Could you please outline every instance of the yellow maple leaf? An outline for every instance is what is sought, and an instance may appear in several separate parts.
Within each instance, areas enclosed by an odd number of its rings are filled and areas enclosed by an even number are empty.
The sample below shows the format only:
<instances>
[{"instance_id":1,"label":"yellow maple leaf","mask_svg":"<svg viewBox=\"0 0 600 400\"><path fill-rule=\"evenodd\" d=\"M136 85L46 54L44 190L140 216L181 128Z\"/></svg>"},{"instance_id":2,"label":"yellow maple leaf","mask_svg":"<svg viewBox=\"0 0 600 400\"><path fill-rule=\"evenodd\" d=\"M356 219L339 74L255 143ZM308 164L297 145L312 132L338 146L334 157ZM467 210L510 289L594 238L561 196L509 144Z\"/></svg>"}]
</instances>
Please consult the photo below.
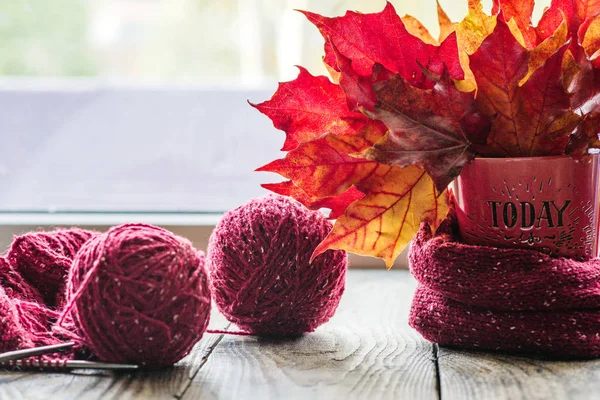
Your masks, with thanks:
<instances>
[{"instance_id":1,"label":"yellow maple leaf","mask_svg":"<svg viewBox=\"0 0 600 400\"><path fill-rule=\"evenodd\" d=\"M492 33L496 24L496 16L488 16L483 10L480 0L468 0L469 11L467 15L456 27L457 38L460 62L465 74L464 80L457 82L457 86L461 91L468 92L475 90L477 88L474 76L469 67L469 55L472 55L479 47L486 37Z\"/></svg>"},{"instance_id":2,"label":"yellow maple leaf","mask_svg":"<svg viewBox=\"0 0 600 400\"><path fill-rule=\"evenodd\" d=\"M446 216L449 209L449 203L447 191L438 197L434 182L425 171L415 166L411 166L403 168L381 164L368 182L360 190L367 194L364 198L354 202L349 206L344 215L338 218L331 232L314 252L313 258L329 249L340 249L359 254L383 258L389 270L395 259L410 242L420 227L421 222L428 222L434 231Z\"/></svg>"},{"instance_id":3,"label":"yellow maple leaf","mask_svg":"<svg viewBox=\"0 0 600 400\"><path fill-rule=\"evenodd\" d=\"M439 3L440 2L436 0L437 6L438 21L440 29L440 32L438 40L439 43L443 42L448 36L456 30L456 25L458 24L452 22Z\"/></svg>"},{"instance_id":4,"label":"yellow maple leaf","mask_svg":"<svg viewBox=\"0 0 600 400\"><path fill-rule=\"evenodd\" d=\"M536 69L543 65L545 61L561 47L565 44L568 38L568 26L566 21L564 18L563 20L554 33L541 42L540 44L530 51L530 57L528 65L528 70L524 78L519 83L520 87L529 79Z\"/></svg>"},{"instance_id":5,"label":"yellow maple leaf","mask_svg":"<svg viewBox=\"0 0 600 400\"><path fill-rule=\"evenodd\" d=\"M423 42L434 45L437 45L438 43L432 36L427 29L419 20L414 17L410 15L404 15L401 19L407 31L414 36L420 38Z\"/></svg>"}]
</instances>

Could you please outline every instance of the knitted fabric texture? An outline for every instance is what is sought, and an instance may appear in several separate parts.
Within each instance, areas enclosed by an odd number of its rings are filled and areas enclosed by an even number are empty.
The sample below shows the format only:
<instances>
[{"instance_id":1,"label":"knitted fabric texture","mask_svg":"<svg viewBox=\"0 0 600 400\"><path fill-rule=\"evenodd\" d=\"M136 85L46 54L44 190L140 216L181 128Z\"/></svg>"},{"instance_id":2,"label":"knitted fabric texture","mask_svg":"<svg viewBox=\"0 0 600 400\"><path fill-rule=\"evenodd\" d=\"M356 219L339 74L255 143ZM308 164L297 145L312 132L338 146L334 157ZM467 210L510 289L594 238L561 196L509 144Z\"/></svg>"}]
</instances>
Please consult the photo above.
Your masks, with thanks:
<instances>
[{"instance_id":1,"label":"knitted fabric texture","mask_svg":"<svg viewBox=\"0 0 600 400\"><path fill-rule=\"evenodd\" d=\"M31 232L15 238L7 256L8 261L21 275L25 280L39 291L45 304L52 307L58 306L63 302L66 277L71 266L72 261L80 247L89 239L98 233L75 228L63 229L50 232Z\"/></svg>"},{"instance_id":2,"label":"knitted fabric texture","mask_svg":"<svg viewBox=\"0 0 600 400\"><path fill-rule=\"evenodd\" d=\"M12 299L38 302L42 302L42 297L38 290L24 280L20 273L4 258L0 257L0 288L3 288L5 295Z\"/></svg>"},{"instance_id":3,"label":"knitted fabric texture","mask_svg":"<svg viewBox=\"0 0 600 400\"><path fill-rule=\"evenodd\" d=\"M6 293L2 287L0 287L0 352L8 351L18 349L32 347L32 342L21 325L18 312L12 300Z\"/></svg>"},{"instance_id":4,"label":"knitted fabric texture","mask_svg":"<svg viewBox=\"0 0 600 400\"><path fill-rule=\"evenodd\" d=\"M51 232L37 232L16 237L6 259L0 256L0 351L6 351L60 343L61 339L54 336L51 330L59 315L56 309L57 300L63 298L67 272L76 253L87 238L92 237L96 233L79 229L63 229ZM36 260L34 255L40 255L40 261Z\"/></svg>"},{"instance_id":5,"label":"knitted fabric texture","mask_svg":"<svg viewBox=\"0 0 600 400\"><path fill-rule=\"evenodd\" d=\"M411 271L418 283L410 314L410 324L428 340L439 344L479 350L487 350L547 356L558 358L594 358L600 356L600 260L577 261L565 258L552 258L536 251L465 245L457 241L455 217L453 213L440 227L436 236L432 237L428 226L424 226L413 241L409 255Z\"/></svg>"},{"instance_id":6,"label":"knitted fabric texture","mask_svg":"<svg viewBox=\"0 0 600 400\"><path fill-rule=\"evenodd\" d=\"M210 312L210 291L204 266L205 262L204 254L194 249L189 241L161 228L143 224L127 224L112 228L88 241L77 254L69 274L66 295L66 303L53 332L74 340L86 348L101 361L138 364L150 368L169 366L183 358L201 338L208 324Z\"/></svg>"},{"instance_id":7,"label":"knitted fabric texture","mask_svg":"<svg viewBox=\"0 0 600 400\"><path fill-rule=\"evenodd\" d=\"M270 336L290 336L312 331L332 317L344 292L347 264L346 252L329 250L309 262L315 248L326 236L333 226L322 214L307 209L298 202L288 197L269 195L251 201L226 213L215 229L210 239L207 256L213 296L215 303L224 316L244 331L252 334Z\"/></svg>"}]
</instances>

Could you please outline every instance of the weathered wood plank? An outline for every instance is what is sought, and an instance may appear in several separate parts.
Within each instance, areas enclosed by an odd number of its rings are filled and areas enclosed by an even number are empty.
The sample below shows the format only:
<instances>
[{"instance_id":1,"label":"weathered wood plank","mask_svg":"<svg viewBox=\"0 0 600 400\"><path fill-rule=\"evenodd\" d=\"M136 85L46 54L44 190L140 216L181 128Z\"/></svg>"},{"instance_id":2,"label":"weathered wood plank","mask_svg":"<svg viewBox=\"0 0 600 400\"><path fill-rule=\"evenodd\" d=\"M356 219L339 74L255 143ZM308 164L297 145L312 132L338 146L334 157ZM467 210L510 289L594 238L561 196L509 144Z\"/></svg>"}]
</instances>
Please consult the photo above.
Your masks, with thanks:
<instances>
[{"instance_id":1,"label":"weathered wood plank","mask_svg":"<svg viewBox=\"0 0 600 400\"><path fill-rule=\"evenodd\" d=\"M153 372L139 372L123 374L114 374L110 372L75 371L70 373L29 372L0 372L0 399L55 399L59 400L78 399L172 399L181 395L189 385L191 381L205 363L210 354L223 336L207 334L190 354L172 368ZM212 310L210 329L225 329L230 325L219 312Z\"/></svg>"},{"instance_id":2,"label":"weathered wood plank","mask_svg":"<svg viewBox=\"0 0 600 400\"><path fill-rule=\"evenodd\" d=\"M355 270L349 272L346 292L334 318L315 332L293 340L265 340L252 337L227 336L222 339L182 399L231 399L250 398L254 399L305 398L347 399L351 398L388 399L438 399L432 347L407 325L409 305L415 285L407 271L365 271Z\"/></svg>"},{"instance_id":3,"label":"weathered wood plank","mask_svg":"<svg viewBox=\"0 0 600 400\"><path fill-rule=\"evenodd\" d=\"M537 399L570 400L595 400L600 398L600 360L571 362L559 361L547 361L503 355L455 350L441 347L438 352L438 360L441 388L441 399L446 400L460 399L465 400L475 399L498 400L502 399L511 400L533 400Z\"/></svg>"}]
</instances>

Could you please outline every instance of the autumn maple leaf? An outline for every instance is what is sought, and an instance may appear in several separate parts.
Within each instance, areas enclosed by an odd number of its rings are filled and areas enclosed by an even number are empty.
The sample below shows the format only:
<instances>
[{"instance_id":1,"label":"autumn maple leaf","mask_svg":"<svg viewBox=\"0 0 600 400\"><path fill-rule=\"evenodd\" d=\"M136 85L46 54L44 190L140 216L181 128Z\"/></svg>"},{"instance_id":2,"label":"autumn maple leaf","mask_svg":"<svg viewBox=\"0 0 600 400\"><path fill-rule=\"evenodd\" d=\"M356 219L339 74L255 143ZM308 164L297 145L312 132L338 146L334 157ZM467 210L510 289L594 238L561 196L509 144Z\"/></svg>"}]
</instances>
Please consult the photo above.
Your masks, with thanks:
<instances>
[{"instance_id":1,"label":"autumn maple leaf","mask_svg":"<svg viewBox=\"0 0 600 400\"><path fill-rule=\"evenodd\" d=\"M404 25L410 34L417 37L426 43L436 45L443 43L446 38L455 31L456 23L452 22L437 0L437 6L438 22L440 30L438 39L433 38L433 37L428 30L419 20L412 16L406 15L401 18Z\"/></svg>"},{"instance_id":2,"label":"autumn maple leaf","mask_svg":"<svg viewBox=\"0 0 600 400\"><path fill-rule=\"evenodd\" d=\"M291 197L295 199L311 210L330 209L329 218L336 219L343 215L348 206L354 202L363 198L366 196L354 186L351 187L340 195L327 197L311 196L297 186L290 180L278 183L262 184L261 186L266 189L278 194Z\"/></svg>"},{"instance_id":3,"label":"autumn maple leaf","mask_svg":"<svg viewBox=\"0 0 600 400\"><path fill-rule=\"evenodd\" d=\"M344 244L335 238L335 233L342 229L348 234L349 225L343 224L350 208L355 207L379 209L379 215L372 215L373 221L380 220L394 235L392 240L387 232L382 232L375 248L385 245L382 255L391 263L399 251L403 249L418 229L421 221L429 222L434 229L447 211L447 195L440 196L428 174L416 166L405 169L382 164L356 155L380 141L387 127L380 121L349 110L337 91L322 94L310 88L310 99L327 105L327 110L337 110L326 114L327 120L319 120L316 125L313 118L308 118L304 121L318 127L335 126L344 123L352 129L329 132L309 140L310 135L305 135L301 142L296 139L296 147L289 150L285 157L274 161L257 170L278 173L290 180L276 184L267 184L262 186L277 193L291 196L312 209L331 208L331 217L339 219L328 242L332 247L344 248ZM270 106L264 110L275 115L275 120L288 121L296 112L279 92L288 88L282 84L271 101L264 102ZM297 82L288 83L295 88L301 87L300 82L315 81L307 72L301 71ZM375 188L391 190L386 194L382 191L377 197L372 193ZM294 132L302 131L303 126L293 126ZM396 182L384 183L385 178L394 178ZM351 246L348 250L359 251ZM285 124L288 130L292 124ZM394 228L394 221L399 222Z\"/></svg>"},{"instance_id":4,"label":"autumn maple leaf","mask_svg":"<svg viewBox=\"0 0 600 400\"><path fill-rule=\"evenodd\" d=\"M327 77L311 75L306 69L299 67L299 76L291 82L280 83L277 90L271 99L253 106L271 119L275 127L286 132L286 139L282 150L286 151L294 149L300 143L312 140L319 137L328 132L338 135L350 136L376 124L364 115L349 111L344 91L338 86L332 83ZM381 131L386 128L380 127Z\"/></svg>"},{"instance_id":5,"label":"autumn maple leaf","mask_svg":"<svg viewBox=\"0 0 600 400\"><path fill-rule=\"evenodd\" d=\"M339 216L351 202L364 196L352 186L368 175L370 170L375 168L375 162L348 156L349 153L359 152L371 146L381 138L387 129L383 123L373 120L362 114L350 111L343 91L340 87L332 83L325 77L315 77L301 67L298 77L293 81L280 84L278 89L271 99L255 106L273 120L275 126L285 131L287 136L284 150L289 150L285 158L272 162L256 170L275 172L289 179L289 183L266 184L264 187L277 193L291 196L311 209L330 208L332 218Z\"/></svg>"},{"instance_id":6,"label":"autumn maple leaf","mask_svg":"<svg viewBox=\"0 0 600 400\"><path fill-rule=\"evenodd\" d=\"M462 79L464 75L458 57L458 49L455 35L450 35L438 46L428 43L410 33L396 12L392 4L388 2L382 13L365 14L348 11L344 16L331 18L304 11L303 12L310 21L315 24L326 40L325 49L325 63L339 72L336 51L351 60L351 65L357 75L363 77L371 75L374 64L380 64L393 73L398 73L415 86L420 87L427 83L426 79L419 64L440 75L445 65L454 79Z\"/></svg>"},{"instance_id":7,"label":"autumn maple leaf","mask_svg":"<svg viewBox=\"0 0 600 400\"><path fill-rule=\"evenodd\" d=\"M354 157L350 155L361 151L370 146L378 139L379 135L369 137L367 133L363 136L337 136L330 133L312 141L304 143L288 153L283 159L276 160L256 170L277 173L291 180L309 195L325 197L337 196L371 176L378 165L373 161L362 158Z\"/></svg>"},{"instance_id":8,"label":"autumn maple leaf","mask_svg":"<svg viewBox=\"0 0 600 400\"><path fill-rule=\"evenodd\" d=\"M383 258L390 269L393 262L414 236L422 222L428 222L434 231L446 216L449 207L447 192L438 195L434 184L425 171L413 166L403 168L379 164L370 179L357 186L367 196L350 204L343 216L337 219L331 232L317 248L313 254L312 259L328 249L338 249L349 250L356 253Z\"/></svg>"},{"instance_id":9,"label":"autumn maple leaf","mask_svg":"<svg viewBox=\"0 0 600 400\"><path fill-rule=\"evenodd\" d=\"M492 15L497 15L501 10L505 21L507 23L511 20L515 21L517 27L522 33L524 44L527 48L533 48L537 46L540 41L539 35L532 25L532 15L534 7L534 0L493 0ZM553 32L554 28L550 31Z\"/></svg>"},{"instance_id":10,"label":"autumn maple leaf","mask_svg":"<svg viewBox=\"0 0 600 400\"><path fill-rule=\"evenodd\" d=\"M582 27L584 31L589 22L600 14L600 0L553 0L550 6L544 11L537 27L533 27L531 19L534 6L534 0L493 0L492 15L501 12L506 23L514 23L523 39L523 45L529 49L534 48L553 34L564 20L568 35L571 41L571 50L578 60L583 56L582 49L579 45L582 40Z\"/></svg>"},{"instance_id":11,"label":"autumn maple leaf","mask_svg":"<svg viewBox=\"0 0 600 400\"><path fill-rule=\"evenodd\" d=\"M460 172L463 166L474 158L475 150L471 146L475 143L480 145L485 143L490 121L476 112L473 94L459 91L445 71L431 89L420 89L412 86L398 74L388 80L377 83L373 89L376 95L377 104L372 112L364 109L364 113L374 119L382 120L388 128L388 132L380 142L364 152L366 157L386 164L402 166L415 165L424 167L435 183L440 194Z\"/></svg>"},{"instance_id":12,"label":"autumn maple leaf","mask_svg":"<svg viewBox=\"0 0 600 400\"><path fill-rule=\"evenodd\" d=\"M310 208L315 209L324 207L333 209L330 217L338 219L331 233L315 252L315 256L329 248L336 248L383 257L389 266L418 230L420 222L427 222L435 230L447 212L448 206L447 192L438 193L430 176L421 169L413 166L402 169L351 155L373 145L375 137L363 136L339 136L327 134L322 137L302 144L287 154L285 158L271 162L257 170L276 172L291 180L278 184L262 185L267 189L293 197ZM360 245L352 240L366 234L365 230L379 225L379 230L369 237L364 237ZM354 211L371 209L370 214L363 219Z\"/></svg>"},{"instance_id":13,"label":"autumn maple leaf","mask_svg":"<svg viewBox=\"0 0 600 400\"><path fill-rule=\"evenodd\" d=\"M473 54L479 47L483 41L493 30L496 24L496 16L490 16L485 13L481 4L481 0L468 0L468 13L464 19L456 25L456 32L458 45L460 49L459 54L459 60L464 72L464 80L457 83L463 91L468 92L475 90L476 86L473 75L469 67L469 56Z\"/></svg>"},{"instance_id":14,"label":"autumn maple leaf","mask_svg":"<svg viewBox=\"0 0 600 400\"><path fill-rule=\"evenodd\" d=\"M547 59L541 67L536 70L524 84L519 85L527 73L530 54L516 39L503 19L499 17L494 32L485 39L479 48L470 58L470 68L474 75L477 83L477 107L488 115L495 116L488 139L488 146L480 150L480 154L490 156L534 156L564 154L568 138L579 122L577 117L570 109L570 98L562 83L562 60L568 44L564 46Z\"/></svg>"},{"instance_id":15,"label":"autumn maple leaf","mask_svg":"<svg viewBox=\"0 0 600 400\"><path fill-rule=\"evenodd\" d=\"M360 76L353 67L351 59L340 53L335 45L331 43L331 49L336 57L336 64L339 70L339 84L345 93L349 110L359 111L374 120L382 121L388 129L386 136L372 148L363 153L362 156L379 162L403 167L413 165L424 167L436 184L437 189L440 194L460 172L463 166L471 160L475 154L472 144L485 144L490 121L475 111L473 93L464 93L457 89L447 70L443 69L440 77L420 66L421 72L428 82L424 87L432 87L430 89L415 87L399 73L394 73L378 63L373 65L371 74L367 76Z\"/></svg>"},{"instance_id":16,"label":"autumn maple leaf","mask_svg":"<svg viewBox=\"0 0 600 400\"><path fill-rule=\"evenodd\" d=\"M572 45L571 49L578 58L581 54L578 47L579 39L579 30L582 24L587 20L600 14L600 1L596 0L552 0L550 7L544 12L536 28L536 33L540 39L544 39L553 33L565 17L567 22L568 30ZM521 0L511 0L514 2Z\"/></svg>"},{"instance_id":17,"label":"autumn maple leaf","mask_svg":"<svg viewBox=\"0 0 600 400\"><path fill-rule=\"evenodd\" d=\"M533 0L493 0L492 16L484 13L480 0L468 0L468 14L460 23L454 24L437 4L440 36L435 39L417 19L408 15L400 18L390 3L380 13L366 14L347 12L344 16L331 18L303 11L325 38L325 63L333 79L312 75L302 68L294 81L281 83L271 99L255 106L272 120L275 127L285 131L284 157L257 169L278 173L289 180L263 186L272 191L293 197L312 209L329 208L336 221L330 234L318 247L313 257L329 249L340 249L383 258L389 267L425 221L435 230L446 214L449 206L447 186L475 156L501 157L586 154L591 147L600 148L600 0L553 0L536 27L532 26Z\"/></svg>"}]
</instances>

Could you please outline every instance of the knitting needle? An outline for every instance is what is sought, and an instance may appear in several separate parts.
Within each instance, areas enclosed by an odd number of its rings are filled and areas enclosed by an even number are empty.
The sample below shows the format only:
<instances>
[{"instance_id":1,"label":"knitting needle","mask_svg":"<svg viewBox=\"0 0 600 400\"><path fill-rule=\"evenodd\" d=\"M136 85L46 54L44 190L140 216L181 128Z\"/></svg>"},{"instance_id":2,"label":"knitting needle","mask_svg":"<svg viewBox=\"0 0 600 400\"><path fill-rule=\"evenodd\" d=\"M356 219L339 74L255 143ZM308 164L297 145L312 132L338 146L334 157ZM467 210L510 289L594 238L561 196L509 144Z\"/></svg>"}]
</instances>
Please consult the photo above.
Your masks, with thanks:
<instances>
[{"instance_id":1,"label":"knitting needle","mask_svg":"<svg viewBox=\"0 0 600 400\"><path fill-rule=\"evenodd\" d=\"M71 348L76 344L73 342L68 342L54 345L44 346L27 349L6 352L4 353L0 353L0 363L7 361L21 359L41 355L49 354L58 352L66 350Z\"/></svg>"},{"instance_id":2,"label":"knitting needle","mask_svg":"<svg viewBox=\"0 0 600 400\"><path fill-rule=\"evenodd\" d=\"M108 370L138 370L138 365L125 364L107 363L89 361L79 360L20 360L20 359L0 363L0 365L4 367L23 368L59 369L85 369Z\"/></svg>"}]
</instances>

